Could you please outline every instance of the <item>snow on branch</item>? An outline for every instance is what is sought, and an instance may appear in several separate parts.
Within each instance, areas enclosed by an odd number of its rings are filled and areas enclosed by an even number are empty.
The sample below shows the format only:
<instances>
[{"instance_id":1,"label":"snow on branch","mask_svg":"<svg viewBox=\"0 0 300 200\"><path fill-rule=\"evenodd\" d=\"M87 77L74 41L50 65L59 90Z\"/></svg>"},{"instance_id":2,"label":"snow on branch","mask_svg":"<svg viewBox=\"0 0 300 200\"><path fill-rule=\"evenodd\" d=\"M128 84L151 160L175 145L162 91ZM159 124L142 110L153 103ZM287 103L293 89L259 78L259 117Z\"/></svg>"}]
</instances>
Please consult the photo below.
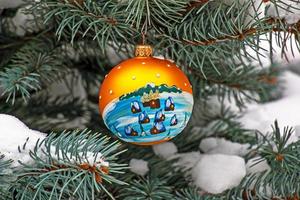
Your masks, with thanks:
<instances>
[{"instance_id":1,"label":"snow on branch","mask_svg":"<svg viewBox=\"0 0 300 200\"><path fill-rule=\"evenodd\" d=\"M112 195L108 191L105 187L106 183L122 184L126 184L116 178L112 175L122 173L127 165L116 163L117 156L124 151L117 151L120 145L117 141L112 142L106 137L98 133L93 133L87 130L76 130L68 132L56 133L52 133L47 136L39 132L30 129L24 125L21 121L14 117L2 114L0 117L0 152L5 155L5 159L13 161L11 165L14 177L16 177L12 184L17 197L26 196L30 199L34 199L35 196L42 196L47 199L54 195L59 199L67 196L80 197L88 191L87 195L91 196L96 192L103 191L113 199ZM68 193L73 190L72 194Z\"/></svg>"}]
</instances>

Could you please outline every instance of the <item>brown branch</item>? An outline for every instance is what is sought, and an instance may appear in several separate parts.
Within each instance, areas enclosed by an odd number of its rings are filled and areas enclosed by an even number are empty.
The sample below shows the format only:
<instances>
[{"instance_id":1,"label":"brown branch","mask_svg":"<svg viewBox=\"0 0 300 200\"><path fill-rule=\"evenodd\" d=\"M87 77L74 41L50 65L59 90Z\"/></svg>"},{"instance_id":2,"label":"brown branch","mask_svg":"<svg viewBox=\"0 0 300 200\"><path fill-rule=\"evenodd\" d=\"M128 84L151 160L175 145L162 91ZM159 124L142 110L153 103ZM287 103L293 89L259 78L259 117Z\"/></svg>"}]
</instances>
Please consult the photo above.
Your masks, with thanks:
<instances>
[{"instance_id":1,"label":"brown branch","mask_svg":"<svg viewBox=\"0 0 300 200\"><path fill-rule=\"evenodd\" d=\"M88 163L81 163L83 164L79 164L77 167L80 169L88 171L93 174L95 175L95 179L97 183L102 183L102 180L101 173L106 174L110 173L109 172L109 168L104 166L98 167L94 164L95 165L91 165ZM54 165L50 168L44 169L47 171L45 172L54 171L59 169L63 169L68 168L68 166L62 165L52 164Z\"/></svg>"},{"instance_id":2,"label":"brown branch","mask_svg":"<svg viewBox=\"0 0 300 200\"><path fill-rule=\"evenodd\" d=\"M253 198L254 197L256 197L256 190L254 189L244 189L242 193L242 199L245 200L249 200Z\"/></svg>"},{"instance_id":3,"label":"brown branch","mask_svg":"<svg viewBox=\"0 0 300 200\"><path fill-rule=\"evenodd\" d=\"M117 24L117 20L113 18L105 16L96 15L90 12L87 12L85 9L84 11L85 15L93 17L97 19L102 19L106 21L106 22L110 24L115 25ZM61 3L67 4L71 4L70 5L78 7L80 9L82 9L86 6L84 5L86 0L61 0Z\"/></svg>"},{"instance_id":4,"label":"brown branch","mask_svg":"<svg viewBox=\"0 0 300 200\"><path fill-rule=\"evenodd\" d=\"M280 153L276 153L276 158L275 156L276 161L281 162L284 160L284 155Z\"/></svg>"},{"instance_id":5,"label":"brown branch","mask_svg":"<svg viewBox=\"0 0 300 200\"><path fill-rule=\"evenodd\" d=\"M190 11L195 8L199 7L209 2L211 0L193 0L195 1L191 1L188 5L185 10L185 14L186 13Z\"/></svg>"},{"instance_id":6,"label":"brown branch","mask_svg":"<svg viewBox=\"0 0 300 200\"><path fill-rule=\"evenodd\" d=\"M80 164L79 167L84 170L86 170L95 175L95 179L97 183L102 183L102 178L100 172L105 173L103 174L108 174L109 172L109 171L108 167L104 167L102 166L99 168L96 167L96 165L89 165L89 163L82 163L84 164Z\"/></svg>"},{"instance_id":7,"label":"brown branch","mask_svg":"<svg viewBox=\"0 0 300 200\"><path fill-rule=\"evenodd\" d=\"M253 27L244 30L239 33L234 34L217 38L214 38L201 41L182 39L182 43L195 46L208 46L227 41L236 40L242 41L249 36L259 33L264 32L279 32L286 31L297 36L297 35L300 31L300 20L296 23L290 25L289 24L287 29L282 28L278 27L280 24L286 24L284 19L269 18L263 22L266 25L271 25L272 27L261 28Z\"/></svg>"},{"instance_id":8,"label":"brown branch","mask_svg":"<svg viewBox=\"0 0 300 200\"><path fill-rule=\"evenodd\" d=\"M86 15L99 19L103 19L108 23L112 25L116 25L117 24L117 20L113 18L107 17L96 15L92 13L88 12L85 12Z\"/></svg>"},{"instance_id":9,"label":"brown branch","mask_svg":"<svg viewBox=\"0 0 300 200\"><path fill-rule=\"evenodd\" d=\"M78 167L71 167L76 169L79 170L79 169L88 171L93 174L95 175L95 179L97 183L102 183L102 179L101 174L108 174L109 172L109 168L104 166L97 167L96 165L91 165L88 163L83 163L76 166ZM58 170L61 169L67 169L71 166L65 166L67 165L53 163L51 167L48 167L41 170L40 173L27 173L26 175L20 177L28 176L28 175L32 176L36 176L41 174L41 173L45 173Z\"/></svg>"},{"instance_id":10,"label":"brown branch","mask_svg":"<svg viewBox=\"0 0 300 200\"><path fill-rule=\"evenodd\" d=\"M272 197L271 200L300 200L300 197L295 193L289 196L283 197Z\"/></svg>"}]
</instances>

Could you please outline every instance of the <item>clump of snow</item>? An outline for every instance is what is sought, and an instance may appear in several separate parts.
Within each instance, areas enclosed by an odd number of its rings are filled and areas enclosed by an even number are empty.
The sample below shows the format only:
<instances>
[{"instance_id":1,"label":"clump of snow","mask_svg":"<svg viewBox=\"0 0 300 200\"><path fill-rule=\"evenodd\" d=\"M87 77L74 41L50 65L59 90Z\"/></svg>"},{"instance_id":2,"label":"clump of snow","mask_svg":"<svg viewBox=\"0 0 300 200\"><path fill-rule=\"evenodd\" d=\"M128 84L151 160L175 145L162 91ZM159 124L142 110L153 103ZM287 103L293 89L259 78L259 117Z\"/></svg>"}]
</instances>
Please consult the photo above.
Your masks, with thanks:
<instances>
[{"instance_id":1,"label":"clump of snow","mask_svg":"<svg viewBox=\"0 0 300 200\"><path fill-rule=\"evenodd\" d=\"M300 77L291 72L285 72L282 76L282 80L286 89L283 92L283 98L264 104L258 104L254 103L248 107L244 114L239 120L246 128L251 129L258 129L261 133L266 133L272 131L271 126L274 122L275 119L277 119L279 123L280 127L289 126L295 126L299 125L300 119L299 117L300 109L299 105L300 99L299 87L300 83ZM291 138L290 142L297 141L298 139L295 133Z\"/></svg>"},{"instance_id":2,"label":"clump of snow","mask_svg":"<svg viewBox=\"0 0 300 200\"><path fill-rule=\"evenodd\" d=\"M87 153L85 157L87 161L90 164L88 165L99 167L103 166L105 167L109 167L109 162L104 160L106 159L104 157L102 154L103 153L98 152L96 156L95 155L93 152L87 152Z\"/></svg>"},{"instance_id":3,"label":"clump of snow","mask_svg":"<svg viewBox=\"0 0 300 200\"><path fill-rule=\"evenodd\" d=\"M4 114L0 114L0 153L4 155L5 159L14 161L12 164L13 167L19 167L20 165L18 161L28 165L33 164L33 161L29 154L29 152L33 150L38 140L42 140L45 139L46 135L38 131L33 130L29 129L26 125L14 116ZM94 165L98 167L103 166L109 167L109 162L105 161L103 156L99 151L96 156L94 152L88 152L82 156L81 161L87 162L92 166ZM63 154L62 150L57 150L55 146L51 146L50 151L52 158L56 159L61 158L66 156L70 160L74 163L79 163L75 156L70 153ZM39 154L42 159L47 156L41 152L45 151L45 147L41 146L37 153Z\"/></svg>"},{"instance_id":4,"label":"clump of snow","mask_svg":"<svg viewBox=\"0 0 300 200\"><path fill-rule=\"evenodd\" d=\"M210 137L208 138L202 139L199 146L200 150L202 150L204 152L208 152L213 149L217 148L218 145L217 140L218 139Z\"/></svg>"},{"instance_id":5,"label":"clump of snow","mask_svg":"<svg viewBox=\"0 0 300 200\"><path fill-rule=\"evenodd\" d=\"M266 160L264 160L258 163L258 160L262 158L259 157L254 157L256 158L253 158L249 160L248 161L246 165L246 169L248 174L252 173L256 173L265 171L266 170L270 170L270 166L268 164Z\"/></svg>"},{"instance_id":6,"label":"clump of snow","mask_svg":"<svg viewBox=\"0 0 300 200\"><path fill-rule=\"evenodd\" d=\"M161 157L165 159L168 159L169 158L178 152L177 146L172 142L166 142L164 143L163 143L155 145L152 146L153 150L156 155Z\"/></svg>"},{"instance_id":7,"label":"clump of snow","mask_svg":"<svg viewBox=\"0 0 300 200\"><path fill-rule=\"evenodd\" d=\"M0 150L1 154L4 154L6 159L9 159L13 160L12 166L18 166L19 164L17 161L19 160L24 163L28 163L31 161L31 157L29 155L29 151L33 149L38 139L43 139L46 135L40 132L29 129L25 124L18 119L16 117L4 114L0 114ZM20 153L18 149L19 145L22 150ZM23 150L23 146L26 142L25 148Z\"/></svg>"},{"instance_id":8,"label":"clump of snow","mask_svg":"<svg viewBox=\"0 0 300 200\"><path fill-rule=\"evenodd\" d=\"M257 106L252 108L250 107L247 109L243 116L239 119L238 120L243 124L245 128L252 129L256 129L262 132L263 133L265 133L265 131L269 131L270 127L270 126L276 118L270 118L266 109L262 107L263 105L259 106ZM266 107L269 104L265 104Z\"/></svg>"},{"instance_id":9,"label":"clump of snow","mask_svg":"<svg viewBox=\"0 0 300 200\"><path fill-rule=\"evenodd\" d=\"M238 185L246 174L246 170L245 163L244 159L238 156L227 155L217 154L211 155L203 155L202 157L192 170L192 177L195 185L200 188L210 193L217 194L234 187Z\"/></svg>"},{"instance_id":10,"label":"clump of snow","mask_svg":"<svg viewBox=\"0 0 300 200\"><path fill-rule=\"evenodd\" d=\"M287 71L283 73L281 77L282 82L284 82L283 87L284 85L283 96L283 97L287 97L298 96L300 95L299 90L300 79L299 75L296 74L292 72ZM300 62L299 64L298 62L297 68L299 69Z\"/></svg>"},{"instance_id":11,"label":"clump of snow","mask_svg":"<svg viewBox=\"0 0 300 200\"><path fill-rule=\"evenodd\" d=\"M200 160L201 156L200 152L196 151L192 152L184 153L180 153L173 156L173 158L178 158L177 162L174 163L174 166L177 167L177 166L183 169L184 170L188 170L194 167L199 160Z\"/></svg>"},{"instance_id":12,"label":"clump of snow","mask_svg":"<svg viewBox=\"0 0 300 200\"><path fill-rule=\"evenodd\" d=\"M148 166L148 162L141 159L133 159L135 158L131 159L129 163L130 171L136 174L141 176L145 176L148 172L149 170Z\"/></svg>"},{"instance_id":13,"label":"clump of snow","mask_svg":"<svg viewBox=\"0 0 300 200\"><path fill-rule=\"evenodd\" d=\"M235 143L230 141L223 138L216 138L210 137L202 140L199 146L200 149L204 152L208 154L214 154L221 153L219 154L238 155L242 156L245 155L247 153L250 146L249 144L245 144Z\"/></svg>"},{"instance_id":14,"label":"clump of snow","mask_svg":"<svg viewBox=\"0 0 300 200\"><path fill-rule=\"evenodd\" d=\"M109 162L105 161L105 159L101 152L97 152L97 154L96 156L94 152L88 152L80 158L80 162L79 160L75 155L68 152L66 153L61 150L57 150L55 146L51 146L50 149L50 153L53 159L58 161L60 163L59 158L66 158L74 164L88 163L91 166L102 167L100 166L109 167ZM41 157L45 157L45 155L41 155ZM41 152L40 150L40 154L42 154ZM42 148L43 150L43 147Z\"/></svg>"}]
</instances>

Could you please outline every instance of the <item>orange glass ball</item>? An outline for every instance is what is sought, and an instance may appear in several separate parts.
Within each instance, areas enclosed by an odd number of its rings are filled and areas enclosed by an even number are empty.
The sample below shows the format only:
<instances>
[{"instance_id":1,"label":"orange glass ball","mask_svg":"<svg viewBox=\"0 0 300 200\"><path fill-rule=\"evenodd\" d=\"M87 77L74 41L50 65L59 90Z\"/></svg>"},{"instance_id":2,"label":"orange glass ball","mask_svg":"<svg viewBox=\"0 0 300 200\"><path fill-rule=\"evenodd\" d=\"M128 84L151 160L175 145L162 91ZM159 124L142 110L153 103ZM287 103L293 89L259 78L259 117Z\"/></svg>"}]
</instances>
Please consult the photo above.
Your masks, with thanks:
<instances>
[{"instance_id":1,"label":"orange glass ball","mask_svg":"<svg viewBox=\"0 0 300 200\"><path fill-rule=\"evenodd\" d=\"M123 61L112 69L106 76L101 86L99 94L99 109L105 124L117 137L124 141L140 145L151 145L167 141L174 137L182 131L188 122L192 112L193 104L192 87L188 79L182 71L173 63L167 60L151 57L151 49L147 46L141 46L137 50L136 57Z\"/></svg>"}]
</instances>

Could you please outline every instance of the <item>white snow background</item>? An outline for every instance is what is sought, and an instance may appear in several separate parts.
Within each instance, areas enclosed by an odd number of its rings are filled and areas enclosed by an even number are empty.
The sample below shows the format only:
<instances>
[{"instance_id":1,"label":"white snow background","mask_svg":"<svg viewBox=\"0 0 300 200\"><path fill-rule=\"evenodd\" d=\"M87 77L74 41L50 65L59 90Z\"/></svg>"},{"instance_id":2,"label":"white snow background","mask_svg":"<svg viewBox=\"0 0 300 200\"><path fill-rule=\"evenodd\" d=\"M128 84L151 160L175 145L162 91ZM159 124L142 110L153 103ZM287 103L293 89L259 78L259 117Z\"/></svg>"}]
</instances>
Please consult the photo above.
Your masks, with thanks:
<instances>
[{"instance_id":1,"label":"white snow background","mask_svg":"<svg viewBox=\"0 0 300 200\"><path fill-rule=\"evenodd\" d=\"M164 159L168 159L176 157L180 160L173 166L180 166L188 170L192 177L193 184L205 192L214 193L218 193L238 185L240 181L246 174L269 169L268 163L263 162L253 167L249 167L255 161L251 160L246 163L242 157L247 151L248 145L235 143L223 139L211 137L201 141L198 149L205 153L202 154L198 151L183 153L179 153L175 144L171 142L153 146L153 150L155 154ZM240 120L246 128L253 129L257 129L263 133L271 131L271 124L277 119L281 128L284 126L294 126L296 131L290 142L298 140L300 136L300 76L296 73L290 71L286 71L281 78L283 83L284 88L282 98L278 100L263 104L251 103ZM14 160L13 166L19 167L18 160L28 164L32 161L28 153L34 146L38 138L45 138L44 134L30 129L19 120L12 116L0 114L0 152L4 154L7 158ZM281 47L275 46L273 59L283 66L287 66L293 65L293 70L300 74L300 53L296 51L294 56L289 48L286 51L287 60L282 58L281 51ZM11 19L12 27L16 27L16 35L24 35L24 29L30 28L35 29L25 22L33 16L26 16L20 9L16 16ZM132 158L130 162L131 171L142 176L146 175L149 171L148 162L143 160ZM287 12L279 8L280 16L285 18L288 23L294 23L300 19L300 11ZM21 0L0 0L0 10L18 6L24 2ZM270 61L268 57L261 57L264 67L270 66ZM268 42L261 40L261 44L265 49L269 49ZM27 141L25 150L20 153L17 146L22 146ZM276 15L272 6L268 10L267 15ZM113 54L109 54L109 58L119 61ZM294 3L294 7L300 7L299 3ZM53 91L57 90L58 86L53 86ZM293 42L287 41L286 44L296 44ZM229 4L233 0L225 0ZM260 53L267 55L266 51ZM103 165L108 165L108 163L103 163ZM250 48L248 52L252 52ZM85 96L81 94L78 96Z\"/></svg>"}]
</instances>

